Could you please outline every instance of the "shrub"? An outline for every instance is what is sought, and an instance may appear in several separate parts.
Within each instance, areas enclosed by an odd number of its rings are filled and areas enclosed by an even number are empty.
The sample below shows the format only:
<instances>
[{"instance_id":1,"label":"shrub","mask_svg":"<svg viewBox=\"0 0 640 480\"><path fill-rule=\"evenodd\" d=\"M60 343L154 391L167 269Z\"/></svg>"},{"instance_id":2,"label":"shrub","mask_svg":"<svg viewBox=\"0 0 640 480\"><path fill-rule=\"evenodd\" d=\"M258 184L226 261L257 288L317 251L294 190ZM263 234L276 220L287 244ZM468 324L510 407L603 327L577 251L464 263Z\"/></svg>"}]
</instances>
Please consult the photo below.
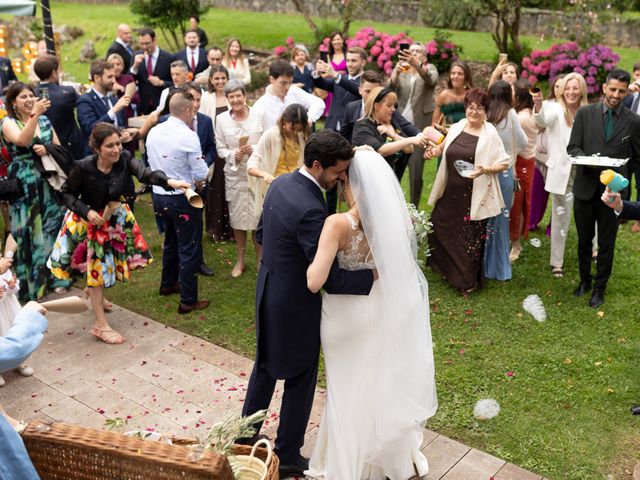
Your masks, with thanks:
<instances>
[{"instance_id":1,"label":"shrub","mask_svg":"<svg viewBox=\"0 0 640 480\"><path fill-rule=\"evenodd\" d=\"M434 39L426 44L427 60L435 66L439 72L448 72L453 62L458 60L459 57L462 52L462 47L458 46L450 41L450 34L437 30L436 30Z\"/></svg>"},{"instance_id":2,"label":"shrub","mask_svg":"<svg viewBox=\"0 0 640 480\"><path fill-rule=\"evenodd\" d=\"M555 44L545 50L532 50L531 55L522 59L522 78L528 78L531 84L544 80L553 81L558 75L574 72L583 75L587 84L588 93L598 93L606 79L607 74L616 67L620 57L609 48L603 45L594 45L585 50L579 48L577 42L569 42L562 44Z\"/></svg>"}]
</instances>

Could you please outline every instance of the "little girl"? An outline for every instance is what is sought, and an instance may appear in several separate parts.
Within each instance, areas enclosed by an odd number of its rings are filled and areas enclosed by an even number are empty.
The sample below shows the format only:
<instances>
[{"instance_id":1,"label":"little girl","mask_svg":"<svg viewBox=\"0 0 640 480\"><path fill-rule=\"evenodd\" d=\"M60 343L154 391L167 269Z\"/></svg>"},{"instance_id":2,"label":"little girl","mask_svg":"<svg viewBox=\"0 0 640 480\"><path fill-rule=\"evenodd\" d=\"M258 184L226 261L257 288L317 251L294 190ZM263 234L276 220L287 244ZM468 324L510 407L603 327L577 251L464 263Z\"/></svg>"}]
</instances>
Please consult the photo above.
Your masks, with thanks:
<instances>
[{"instance_id":1,"label":"little girl","mask_svg":"<svg viewBox=\"0 0 640 480\"><path fill-rule=\"evenodd\" d=\"M11 326L16 315L21 310L21 306L17 298L20 286L17 278L8 266L12 263L3 258L0 262L0 336L4 336ZM32 368L23 364L15 370L21 375L26 377L31 376L35 373ZM6 382L0 374L0 387L4 386Z\"/></svg>"}]
</instances>

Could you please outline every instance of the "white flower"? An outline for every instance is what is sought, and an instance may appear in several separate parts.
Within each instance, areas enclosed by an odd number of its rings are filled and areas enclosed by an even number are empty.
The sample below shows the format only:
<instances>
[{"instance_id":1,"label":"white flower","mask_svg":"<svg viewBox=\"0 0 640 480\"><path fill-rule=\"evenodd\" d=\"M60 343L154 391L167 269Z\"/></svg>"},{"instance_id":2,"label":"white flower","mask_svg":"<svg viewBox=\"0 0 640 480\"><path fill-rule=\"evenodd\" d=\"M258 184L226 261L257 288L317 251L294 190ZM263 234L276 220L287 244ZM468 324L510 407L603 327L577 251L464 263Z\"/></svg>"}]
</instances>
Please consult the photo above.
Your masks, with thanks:
<instances>
[{"instance_id":1,"label":"white flower","mask_svg":"<svg viewBox=\"0 0 640 480\"><path fill-rule=\"evenodd\" d=\"M537 322L542 322L546 320L547 316L546 311L542 302L538 295L534 294L529 296L525 298L522 304L524 310L528 313L532 315Z\"/></svg>"}]
</instances>

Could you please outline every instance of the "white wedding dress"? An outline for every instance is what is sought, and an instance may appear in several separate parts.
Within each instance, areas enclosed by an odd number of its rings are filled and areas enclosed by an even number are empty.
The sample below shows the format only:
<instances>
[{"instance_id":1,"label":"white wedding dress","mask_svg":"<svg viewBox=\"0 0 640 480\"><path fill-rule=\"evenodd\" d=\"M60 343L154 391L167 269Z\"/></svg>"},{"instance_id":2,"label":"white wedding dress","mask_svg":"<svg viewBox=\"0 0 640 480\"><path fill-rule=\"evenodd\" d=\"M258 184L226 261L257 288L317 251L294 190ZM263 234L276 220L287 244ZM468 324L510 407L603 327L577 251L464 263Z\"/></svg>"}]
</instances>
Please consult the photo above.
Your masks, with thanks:
<instances>
[{"instance_id":1,"label":"white wedding dress","mask_svg":"<svg viewBox=\"0 0 640 480\"><path fill-rule=\"evenodd\" d=\"M356 270L378 268L380 279L375 281L369 296L323 294L321 339L326 369L327 399L315 448L306 475L311 478L330 480L346 480L377 479L406 480L416 475L428 474L428 462L420 450L423 438L422 423L435 413L437 406L425 279L413 259L409 238L404 238L406 223L387 224L385 216L375 215L380 224L374 229L368 230L370 207L380 210L375 201L370 204L362 193L362 182L368 185L367 177L361 178L355 174L364 160L370 166L372 155L377 156L378 176L389 177L391 188L400 189L393 173L384 160L376 152L358 152L350 169L349 176L362 220L362 227L349 213L345 214L351 227L346 249L337 255L340 267L347 270ZM394 208L387 212L402 222L406 206L401 191L399 198L393 196ZM397 247L388 255L380 255L376 247L383 247L391 241Z\"/></svg>"}]
</instances>

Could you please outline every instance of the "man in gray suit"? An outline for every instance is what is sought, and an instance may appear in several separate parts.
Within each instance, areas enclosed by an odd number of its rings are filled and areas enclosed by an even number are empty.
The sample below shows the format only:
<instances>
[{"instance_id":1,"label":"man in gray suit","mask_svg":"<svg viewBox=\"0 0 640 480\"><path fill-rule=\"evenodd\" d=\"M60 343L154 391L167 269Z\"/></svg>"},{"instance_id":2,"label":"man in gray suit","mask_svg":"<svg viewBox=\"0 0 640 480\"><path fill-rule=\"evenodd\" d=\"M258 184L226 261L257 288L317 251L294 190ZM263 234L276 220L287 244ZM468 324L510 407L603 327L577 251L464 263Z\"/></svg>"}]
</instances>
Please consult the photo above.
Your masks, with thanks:
<instances>
[{"instance_id":1,"label":"man in gray suit","mask_svg":"<svg viewBox=\"0 0 640 480\"><path fill-rule=\"evenodd\" d=\"M427 126L432 124L432 117L435 106L434 101L434 89L438 81L438 72L435 66L427 62L425 46L419 43L414 43L409 46L409 51L403 50L399 52L400 61L396 65L391 75L391 86L396 89L398 96L398 110L404 118L415 125L420 131ZM409 160L410 186L410 202L417 206L419 202L423 186L424 149L416 147Z\"/></svg>"},{"instance_id":2,"label":"man in gray suit","mask_svg":"<svg viewBox=\"0 0 640 480\"><path fill-rule=\"evenodd\" d=\"M602 204L601 197L605 187L600 181L600 173L606 168L581 165L577 165L573 187L574 201L574 215L578 239L578 252L580 283L574 292L574 296L581 296L589 292L594 280L594 285L589 306L596 308L604 303L604 294L612 269L615 243L618 226L618 220L614 211ZM603 86L604 100L595 104L583 106L578 111L573 125L567 150L570 156L588 156L597 154L603 156L623 159L640 155L640 117L631 113L629 109L623 105L623 100L627 93L630 81L630 74L623 70L615 69L608 74L606 82ZM594 277L591 272L592 240L596 232L596 224L598 237L597 271Z\"/></svg>"}]
</instances>

